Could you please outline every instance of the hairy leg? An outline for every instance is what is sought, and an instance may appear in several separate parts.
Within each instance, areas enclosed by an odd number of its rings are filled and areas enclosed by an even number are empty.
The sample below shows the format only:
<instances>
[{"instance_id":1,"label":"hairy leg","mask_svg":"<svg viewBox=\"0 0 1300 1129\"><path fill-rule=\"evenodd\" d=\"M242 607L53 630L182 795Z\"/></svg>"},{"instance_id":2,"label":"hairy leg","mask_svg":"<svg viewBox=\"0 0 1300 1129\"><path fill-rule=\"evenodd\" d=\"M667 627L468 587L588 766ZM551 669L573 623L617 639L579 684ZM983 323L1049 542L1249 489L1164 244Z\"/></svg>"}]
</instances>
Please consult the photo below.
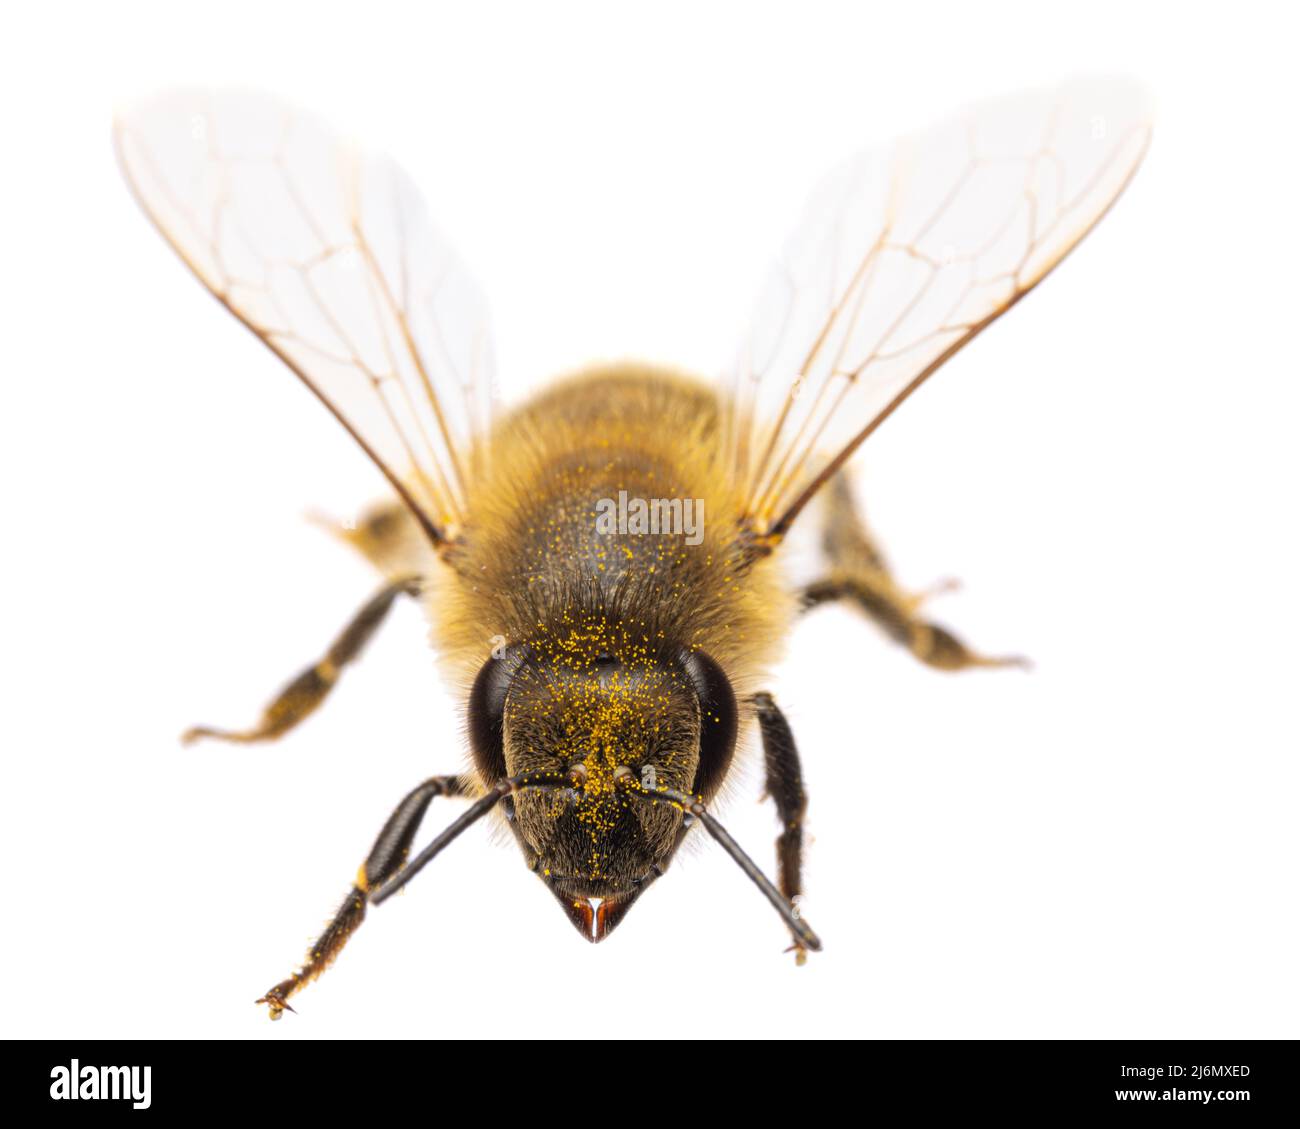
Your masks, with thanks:
<instances>
[{"instance_id":1,"label":"hairy leg","mask_svg":"<svg viewBox=\"0 0 1300 1129\"><path fill-rule=\"evenodd\" d=\"M953 671L978 667L1029 666L1028 661L1018 656L992 657L975 652L950 631L920 615L922 605L933 594L956 587L950 580L923 592L909 593L897 584L882 553L858 511L847 477L841 472L827 486L826 514L822 542L830 567L827 576L806 586L800 594L805 611L828 602L846 600L878 624L890 638L908 648L917 659L938 670Z\"/></svg>"},{"instance_id":2,"label":"hairy leg","mask_svg":"<svg viewBox=\"0 0 1300 1129\"><path fill-rule=\"evenodd\" d=\"M787 720L769 693L761 692L752 697L759 725L764 756L767 794L775 805L781 829L776 841L778 868L778 889L797 909L797 900L802 892L803 827L807 801L797 747ZM796 939L794 947L797 962L802 965L806 960L806 952Z\"/></svg>"},{"instance_id":3,"label":"hairy leg","mask_svg":"<svg viewBox=\"0 0 1300 1129\"><path fill-rule=\"evenodd\" d=\"M357 658L365 645L386 617L397 597L402 594L417 595L420 589L419 578L409 577L388 583L364 605L334 641L321 659L309 666L287 684L266 707L258 723L247 730L226 730L202 726L193 727L182 735L182 742L189 745L203 737L235 743L248 743L274 740L288 732L318 708L336 684L343 667Z\"/></svg>"},{"instance_id":4,"label":"hairy leg","mask_svg":"<svg viewBox=\"0 0 1300 1129\"><path fill-rule=\"evenodd\" d=\"M385 824L358 872L353 886L327 927L310 949L302 966L289 977L271 988L257 1003L267 1005L271 1020L279 1019L285 1010L293 1010L287 1003L288 998L318 976L329 966L364 919L369 894L402 868L408 856L411 843L432 800L437 796L458 796L464 794L460 780L457 776L435 776L425 781L403 798Z\"/></svg>"}]
</instances>

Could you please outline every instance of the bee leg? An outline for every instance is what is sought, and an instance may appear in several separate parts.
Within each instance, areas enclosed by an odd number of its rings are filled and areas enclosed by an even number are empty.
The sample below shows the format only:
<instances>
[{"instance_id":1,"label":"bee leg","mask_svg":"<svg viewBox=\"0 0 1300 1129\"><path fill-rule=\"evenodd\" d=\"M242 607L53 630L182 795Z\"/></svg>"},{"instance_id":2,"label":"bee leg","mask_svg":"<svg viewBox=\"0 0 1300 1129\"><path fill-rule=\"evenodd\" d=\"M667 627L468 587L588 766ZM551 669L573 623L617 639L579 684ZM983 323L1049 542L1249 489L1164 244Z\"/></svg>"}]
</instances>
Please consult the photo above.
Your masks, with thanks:
<instances>
[{"instance_id":1,"label":"bee leg","mask_svg":"<svg viewBox=\"0 0 1300 1129\"><path fill-rule=\"evenodd\" d=\"M956 587L956 581L948 580L919 593L907 593L897 585L880 550L858 512L847 477L842 473L836 475L827 488L827 508L822 543L830 564L829 576L806 586L800 594L804 611L832 601L848 600L881 627L890 638L908 648L916 658L935 669L953 671L977 667L1029 666L1028 660L1017 656L986 656L974 651L947 629L920 616L920 607L930 595Z\"/></svg>"},{"instance_id":2,"label":"bee leg","mask_svg":"<svg viewBox=\"0 0 1300 1129\"><path fill-rule=\"evenodd\" d=\"M796 906L802 891L801 880L803 849L803 825L807 802L803 784L801 766L796 744L787 720L769 693L761 692L751 698L759 724L765 764L767 794L774 802L782 829L776 840L778 867L778 886L783 896ZM793 947L799 966L806 962L806 950L796 937Z\"/></svg>"},{"instance_id":3,"label":"bee leg","mask_svg":"<svg viewBox=\"0 0 1300 1129\"><path fill-rule=\"evenodd\" d=\"M386 616L399 594L417 595L420 589L420 580L414 577L404 577L385 586L361 608L332 644L322 659L307 668L285 686L265 709L257 725L248 730L230 731L201 726L191 728L182 735L182 743L187 745L206 737L234 743L247 743L277 739L317 709L338 680L342 667L356 658Z\"/></svg>"},{"instance_id":4,"label":"bee leg","mask_svg":"<svg viewBox=\"0 0 1300 1129\"><path fill-rule=\"evenodd\" d=\"M358 872L353 886L327 927L310 949L302 966L289 977L274 986L255 1003L267 1005L271 1020L278 1020L285 1010L294 1010L288 1003L288 998L318 976L329 966L364 919L369 894L402 868L408 855L411 843L433 798L437 796L458 796L464 794L461 782L457 776L436 776L427 780L405 796L384 825Z\"/></svg>"},{"instance_id":5,"label":"bee leg","mask_svg":"<svg viewBox=\"0 0 1300 1129\"><path fill-rule=\"evenodd\" d=\"M315 510L308 514L309 520L359 553L385 576L395 578L427 570L427 566L436 559L427 538L404 503L394 500L380 502L370 507L352 521L344 522Z\"/></svg>"}]
</instances>

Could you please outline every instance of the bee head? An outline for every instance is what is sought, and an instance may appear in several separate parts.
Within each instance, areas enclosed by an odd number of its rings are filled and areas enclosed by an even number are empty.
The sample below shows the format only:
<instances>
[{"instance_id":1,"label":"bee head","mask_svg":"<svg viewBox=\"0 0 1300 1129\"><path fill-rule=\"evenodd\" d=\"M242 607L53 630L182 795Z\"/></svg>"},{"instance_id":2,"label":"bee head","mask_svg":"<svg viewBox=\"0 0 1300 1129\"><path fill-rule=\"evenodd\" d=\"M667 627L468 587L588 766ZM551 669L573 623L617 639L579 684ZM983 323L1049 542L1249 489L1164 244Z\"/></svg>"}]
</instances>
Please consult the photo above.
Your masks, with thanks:
<instances>
[{"instance_id":1,"label":"bee head","mask_svg":"<svg viewBox=\"0 0 1300 1129\"><path fill-rule=\"evenodd\" d=\"M470 735L476 763L485 781L531 774L567 774L572 788L519 793L504 802L505 813L531 867L540 875L588 941L605 938L642 891L667 867L687 827L679 805L644 802L644 793L666 789L709 798L721 782L734 751L737 723L736 701L726 674L705 653L669 644L654 646L644 637L601 621L505 648L481 669L469 702Z\"/></svg>"}]
</instances>

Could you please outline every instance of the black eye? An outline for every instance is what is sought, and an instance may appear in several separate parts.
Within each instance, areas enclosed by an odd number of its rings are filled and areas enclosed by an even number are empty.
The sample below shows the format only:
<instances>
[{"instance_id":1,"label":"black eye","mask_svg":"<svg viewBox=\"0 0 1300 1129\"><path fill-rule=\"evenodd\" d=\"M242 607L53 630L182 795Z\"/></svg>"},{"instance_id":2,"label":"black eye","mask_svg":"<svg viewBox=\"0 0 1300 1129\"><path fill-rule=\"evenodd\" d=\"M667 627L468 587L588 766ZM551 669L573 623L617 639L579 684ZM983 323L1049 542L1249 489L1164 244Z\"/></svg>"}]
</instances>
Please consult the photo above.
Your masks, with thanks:
<instances>
[{"instance_id":1,"label":"black eye","mask_svg":"<svg viewBox=\"0 0 1300 1129\"><path fill-rule=\"evenodd\" d=\"M701 714L700 760L692 791L708 800L725 776L734 752L738 725L736 699L728 678L716 662L703 652L693 651L683 655L682 664L698 698Z\"/></svg>"},{"instance_id":2,"label":"black eye","mask_svg":"<svg viewBox=\"0 0 1300 1129\"><path fill-rule=\"evenodd\" d=\"M512 681L527 653L526 645L518 644L503 648L499 657L495 654L487 660L476 677L468 702L468 728L473 758L484 779L490 781L500 780L507 775L503 745L503 722L506 699Z\"/></svg>"}]
</instances>

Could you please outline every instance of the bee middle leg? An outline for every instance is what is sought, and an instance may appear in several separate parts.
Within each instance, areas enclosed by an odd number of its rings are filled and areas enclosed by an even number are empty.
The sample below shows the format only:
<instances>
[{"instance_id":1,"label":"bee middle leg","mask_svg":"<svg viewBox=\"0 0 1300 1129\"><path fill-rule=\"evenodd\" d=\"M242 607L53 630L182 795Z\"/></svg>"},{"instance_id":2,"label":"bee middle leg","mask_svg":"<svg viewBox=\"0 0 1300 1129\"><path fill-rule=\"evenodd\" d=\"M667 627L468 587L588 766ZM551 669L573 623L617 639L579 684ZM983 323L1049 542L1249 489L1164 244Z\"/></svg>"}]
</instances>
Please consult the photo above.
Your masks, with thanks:
<instances>
[{"instance_id":1,"label":"bee middle leg","mask_svg":"<svg viewBox=\"0 0 1300 1129\"><path fill-rule=\"evenodd\" d=\"M266 706L258 723L247 730L226 730L202 726L192 727L181 736L182 743L189 745L203 737L234 743L249 743L274 740L285 734L318 708L333 688L344 666L358 657L363 648L385 618L399 594L416 595L421 591L419 577L402 577L387 584L358 611L319 661L309 666L282 688L278 695Z\"/></svg>"},{"instance_id":2,"label":"bee middle leg","mask_svg":"<svg viewBox=\"0 0 1300 1129\"><path fill-rule=\"evenodd\" d=\"M847 600L879 625L891 639L908 648L916 658L935 669L954 671L977 667L1029 666L1028 660L1018 656L986 656L971 649L956 635L920 614L921 606L930 596L957 586L951 579L917 594L904 591L895 581L882 554L857 510L848 478L841 472L828 485L822 545L830 564L828 576L806 586L800 593L803 610L807 611L829 601Z\"/></svg>"},{"instance_id":3,"label":"bee middle leg","mask_svg":"<svg viewBox=\"0 0 1300 1129\"><path fill-rule=\"evenodd\" d=\"M324 931L310 949L302 966L255 1002L267 1005L271 1020L279 1020L285 1010L295 1010L287 1004L288 998L322 973L334 960L364 919L370 891L375 890L400 870L406 861L412 841L431 802L437 796L461 796L465 792L458 776L435 776L425 781L405 796L383 826L345 899Z\"/></svg>"},{"instance_id":4,"label":"bee middle leg","mask_svg":"<svg viewBox=\"0 0 1300 1129\"><path fill-rule=\"evenodd\" d=\"M773 801L782 827L776 841L778 868L778 886L783 896L795 906L802 890L803 827L807 801L797 747L788 721L769 693L761 692L750 698L756 710L764 756L767 794ZM806 963L806 950L796 937L793 947L798 965Z\"/></svg>"}]
</instances>

